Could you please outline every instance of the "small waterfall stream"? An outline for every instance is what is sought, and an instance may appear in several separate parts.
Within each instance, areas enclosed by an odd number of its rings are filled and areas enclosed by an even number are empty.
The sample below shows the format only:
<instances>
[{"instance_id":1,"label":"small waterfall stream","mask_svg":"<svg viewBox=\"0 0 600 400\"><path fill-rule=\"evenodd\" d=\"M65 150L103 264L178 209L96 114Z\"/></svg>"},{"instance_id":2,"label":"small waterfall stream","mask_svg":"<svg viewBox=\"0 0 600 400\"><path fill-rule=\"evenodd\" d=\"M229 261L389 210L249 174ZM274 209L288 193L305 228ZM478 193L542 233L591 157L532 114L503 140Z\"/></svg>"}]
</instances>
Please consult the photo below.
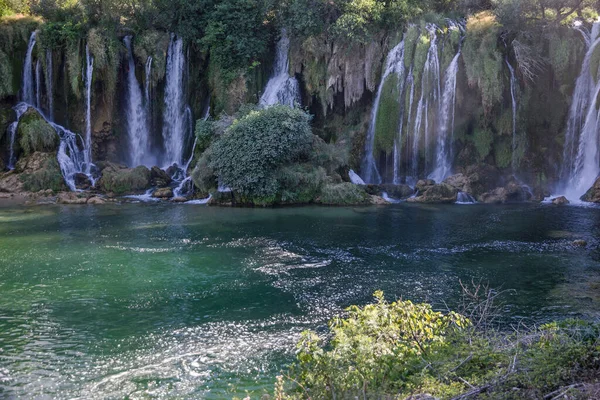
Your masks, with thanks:
<instances>
[{"instance_id":1,"label":"small waterfall stream","mask_svg":"<svg viewBox=\"0 0 600 400\"><path fill-rule=\"evenodd\" d=\"M185 135L184 128L185 120L184 89L184 72L185 60L183 50L183 39L178 38L172 33L170 43L168 49L166 71L166 83L164 100L163 128L162 133L165 152L163 160L163 165L167 167L173 164L183 165L183 148L185 141Z\"/></svg>"},{"instance_id":2,"label":"small waterfall stream","mask_svg":"<svg viewBox=\"0 0 600 400\"><path fill-rule=\"evenodd\" d=\"M279 42L277 43L275 61L272 74L260 99L260 105L264 107L276 104L282 104L294 107L296 103L300 103L300 95L299 84L295 77L289 76L289 59L288 57L290 42L289 38L285 29L283 28Z\"/></svg>"},{"instance_id":3,"label":"small waterfall stream","mask_svg":"<svg viewBox=\"0 0 600 400\"><path fill-rule=\"evenodd\" d=\"M52 121L54 120L54 108L53 77L53 57L52 50L48 49L46 51L46 69L45 84L46 88L47 110L47 114L48 118Z\"/></svg>"},{"instance_id":4,"label":"small waterfall stream","mask_svg":"<svg viewBox=\"0 0 600 400\"><path fill-rule=\"evenodd\" d=\"M517 135L516 131L517 117L517 104L516 95L517 87L518 83L515 75L515 71L507 59L505 61L510 73L510 89L512 105L512 152L511 167L514 175L517 170L517 160L516 156L517 152Z\"/></svg>"},{"instance_id":5,"label":"small waterfall stream","mask_svg":"<svg viewBox=\"0 0 600 400\"><path fill-rule=\"evenodd\" d=\"M15 167L16 159L14 151L14 145L19 121L22 116L26 111L28 109L28 105L23 102L19 102L13 109L16 114L16 121L10 124L8 129L10 145L9 143L9 156L8 169L12 171Z\"/></svg>"},{"instance_id":6,"label":"small waterfall stream","mask_svg":"<svg viewBox=\"0 0 600 400\"><path fill-rule=\"evenodd\" d=\"M152 65L153 59L150 55L147 59L145 66L144 96L145 97L144 101L147 120L147 126L150 131L152 122L151 114L152 115L151 90L151 79Z\"/></svg>"},{"instance_id":7,"label":"small waterfall stream","mask_svg":"<svg viewBox=\"0 0 600 400\"><path fill-rule=\"evenodd\" d=\"M34 91L33 67L32 56L33 49L36 43L36 32L34 31L31 35L29 41L23 68L22 91L21 96L21 100L28 104L32 105L35 104L36 99Z\"/></svg>"},{"instance_id":8,"label":"small waterfall stream","mask_svg":"<svg viewBox=\"0 0 600 400\"><path fill-rule=\"evenodd\" d=\"M41 110L41 100L42 74L42 70L40 61L39 58L36 62L35 73L35 77L36 91L35 89L36 107Z\"/></svg>"},{"instance_id":9,"label":"small waterfall stream","mask_svg":"<svg viewBox=\"0 0 600 400\"><path fill-rule=\"evenodd\" d=\"M375 135L375 131L377 119L377 115L383 87L386 79L390 74L395 73L402 76L404 72L404 41L402 41L392 49L388 54L382 76L373 105L371 112L371 116L365 144L365 153L361 169L364 182L377 184L381 183L381 177L379 173L373 153L374 149Z\"/></svg>"},{"instance_id":10,"label":"small waterfall stream","mask_svg":"<svg viewBox=\"0 0 600 400\"><path fill-rule=\"evenodd\" d=\"M580 74L577 79L569 114L565 136L565 144L563 154L563 164L561 169L562 185L562 191L567 198L572 201L578 201L583 194L592 186L600 171L600 166L598 150L599 143L598 134L598 123L599 117L597 107L597 99L600 92L600 80L595 83L599 71L591 71L591 60L595 49L600 42L600 22L595 22L589 35L585 31L580 29L588 46L581 68Z\"/></svg>"},{"instance_id":11,"label":"small waterfall stream","mask_svg":"<svg viewBox=\"0 0 600 400\"><path fill-rule=\"evenodd\" d=\"M124 41L127 51L128 61L127 84L127 106L126 110L127 130L129 146L130 166L133 167L141 165L149 165L153 162L150 159L150 143L149 134L147 109L144 105L140 85L136 78L134 57L131 44L132 36L125 36Z\"/></svg>"},{"instance_id":12,"label":"small waterfall stream","mask_svg":"<svg viewBox=\"0 0 600 400\"><path fill-rule=\"evenodd\" d=\"M91 88L93 77L93 65L94 59L89 52L89 48L86 44L86 47L85 92L86 100L86 111L85 118L86 128L84 140L84 161L85 165L84 169L86 175L91 176L92 156L92 138L91 115Z\"/></svg>"}]
</instances>

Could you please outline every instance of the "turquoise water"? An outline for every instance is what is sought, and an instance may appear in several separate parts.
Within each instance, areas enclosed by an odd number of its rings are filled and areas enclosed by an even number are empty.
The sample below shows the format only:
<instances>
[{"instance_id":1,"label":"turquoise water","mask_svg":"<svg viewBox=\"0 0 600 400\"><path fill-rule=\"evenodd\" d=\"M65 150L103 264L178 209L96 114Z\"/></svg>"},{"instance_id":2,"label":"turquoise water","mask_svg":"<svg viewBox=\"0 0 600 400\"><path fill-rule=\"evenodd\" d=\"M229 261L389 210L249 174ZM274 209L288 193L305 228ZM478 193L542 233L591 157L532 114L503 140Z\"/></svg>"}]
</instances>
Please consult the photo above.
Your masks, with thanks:
<instances>
[{"instance_id":1,"label":"turquoise water","mask_svg":"<svg viewBox=\"0 0 600 400\"><path fill-rule=\"evenodd\" d=\"M349 304L368 302L374 290L383 289L389 297L432 302L438 307L455 304L460 293L459 281L483 280L495 287L516 290L505 297L505 321L523 318L539 321L573 315L594 317L599 303L593 293L600 281L600 255L597 250L600 234L600 209L542 205L486 206L420 206L404 204L380 208L340 208L230 209L168 204L114 204L103 206L60 206L0 208L0 398L227 398L248 390L258 393L265 387L271 387L275 376L293 357L294 345L301 331L308 328L324 331L327 319ZM587 240L587 248L572 245L574 239Z\"/></svg>"}]
</instances>

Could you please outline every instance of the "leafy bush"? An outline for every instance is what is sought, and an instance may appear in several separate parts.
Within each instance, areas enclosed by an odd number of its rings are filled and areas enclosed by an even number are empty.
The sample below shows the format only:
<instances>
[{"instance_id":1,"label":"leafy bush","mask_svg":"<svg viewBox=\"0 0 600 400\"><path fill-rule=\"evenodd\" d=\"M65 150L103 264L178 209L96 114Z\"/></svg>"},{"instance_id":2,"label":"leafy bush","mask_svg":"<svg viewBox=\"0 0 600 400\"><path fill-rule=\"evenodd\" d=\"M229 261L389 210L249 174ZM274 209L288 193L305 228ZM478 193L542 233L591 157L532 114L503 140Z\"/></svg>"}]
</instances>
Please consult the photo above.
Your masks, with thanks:
<instances>
[{"instance_id":1,"label":"leafy bush","mask_svg":"<svg viewBox=\"0 0 600 400\"><path fill-rule=\"evenodd\" d=\"M310 125L310 116L303 111L285 106L274 106L260 111L254 111L233 124L212 147L213 155L209 164L223 183L242 196L250 201L262 204L268 204L274 201L280 188L275 172L279 167L298 160L307 153L312 142L312 135Z\"/></svg>"},{"instance_id":2,"label":"leafy bush","mask_svg":"<svg viewBox=\"0 0 600 400\"><path fill-rule=\"evenodd\" d=\"M216 133L216 127L214 121L208 120L200 119L196 121L195 131L195 135L197 140L196 145L196 151L200 153L204 152L210 145Z\"/></svg>"},{"instance_id":3,"label":"leafy bush","mask_svg":"<svg viewBox=\"0 0 600 400\"><path fill-rule=\"evenodd\" d=\"M56 150L58 145L59 139L56 132L37 112L30 109L21 119L18 126L17 134L19 138L19 144L25 156L37 151L47 152Z\"/></svg>"},{"instance_id":4,"label":"leafy bush","mask_svg":"<svg viewBox=\"0 0 600 400\"><path fill-rule=\"evenodd\" d=\"M217 189L218 185L214 172L210 165L210 161L212 156L212 149L210 148L203 152L191 174L195 187L203 194L207 194Z\"/></svg>"},{"instance_id":5,"label":"leafy bush","mask_svg":"<svg viewBox=\"0 0 600 400\"><path fill-rule=\"evenodd\" d=\"M309 203L315 200L319 194L322 186L326 179L326 171L321 167L317 167L309 163L298 164L282 167L277 172L277 180L280 186L280 197L279 202L285 204L304 204Z\"/></svg>"}]
</instances>

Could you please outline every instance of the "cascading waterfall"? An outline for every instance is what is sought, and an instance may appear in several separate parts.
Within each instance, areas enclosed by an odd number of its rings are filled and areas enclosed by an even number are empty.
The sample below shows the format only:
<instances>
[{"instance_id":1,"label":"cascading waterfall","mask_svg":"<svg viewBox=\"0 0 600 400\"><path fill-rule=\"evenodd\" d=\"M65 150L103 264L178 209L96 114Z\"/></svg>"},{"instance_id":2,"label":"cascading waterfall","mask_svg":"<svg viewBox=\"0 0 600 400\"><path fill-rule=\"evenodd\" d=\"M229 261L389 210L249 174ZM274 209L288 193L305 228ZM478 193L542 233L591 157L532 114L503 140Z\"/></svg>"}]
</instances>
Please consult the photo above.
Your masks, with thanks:
<instances>
[{"instance_id":1,"label":"cascading waterfall","mask_svg":"<svg viewBox=\"0 0 600 400\"><path fill-rule=\"evenodd\" d=\"M47 108L47 115L52 122L54 119L53 84L53 59L52 50L48 49L46 51L46 69L45 84L46 88Z\"/></svg>"},{"instance_id":2,"label":"cascading waterfall","mask_svg":"<svg viewBox=\"0 0 600 400\"><path fill-rule=\"evenodd\" d=\"M131 43L132 36L125 36L124 42L127 49L128 59L127 88L128 92L126 113L127 123L127 130L129 142L129 146L130 166L134 167L140 165L149 165L153 162L150 159L150 145L147 110L143 103L141 89L135 74L135 65Z\"/></svg>"},{"instance_id":3,"label":"cascading waterfall","mask_svg":"<svg viewBox=\"0 0 600 400\"><path fill-rule=\"evenodd\" d=\"M42 70L40 60L37 60L35 69L35 73L36 91L35 89L36 107L41 110L41 86L42 88L41 82Z\"/></svg>"},{"instance_id":4,"label":"cascading waterfall","mask_svg":"<svg viewBox=\"0 0 600 400\"><path fill-rule=\"evenodd\" d=\"M459 45L459 49L445 72L445 82L441 105L437 141L437 150L435 170L428 177L439 183L451 174L451 138L454 133L455 105L456 95L456 87L458 67L458 61L461 54L461 50ZM450 138L448 136L448 131L452 132Z\"/></svg>"},{"instance_id":5,"label":"cascading waterfall","mask_svg":"<svg viewBox=\"0 0 600 400\"><path fill-rule=\"evenodd\" d=\"M92 131L91 124L91 88L93 76L93 65L94 59L89 52L89 48L86 44L86 73L85 82L86 104L86 112L85 116L86 128L84 142L84 160L85 166L84 170L86 175L91 176L92 157L91 150Z\"/></svg>"},{"instance_id":6,"label":"cascading waterfall","mask_svg":"<svg viewBox=\"0 0 600 400\"><path fill-rule=\"evenodd\" d=\"M417 181L419 170L419 153L421 141L421 128L423 125L424 137L424 143L423 147L425 155L424 160L424 169L428 169L428 150L430 141L429 122L428 113L430 104L436 105L441 92L440 71L440 65L438 53L438 27L433 24L428 24L426 28L430 37L430 44L421 78L421 95L417 107L417 115L415 121L412 142L412 164L413 180Z\"/></svg>"},{"instance_id":7,"label":"cascading waterfall","mask_svg":"<svg viewBox=\"0 0 600 400\"><path fill-rule=\"evenodd\" d=\"M277 44L275 62L272 75L270 78L260 99L260 105L264 107L276 104L282 104L294 107L296 103L300 103L300 93L298 81L293 77L289 75L289 61L288 57L290 41L284 28L281 34L281 38Z\"/></svg>"},{"instance_id":8,"label":"cascading waterfall","mask_svg":"<svg viewBox=\"0 0 600 400\"><path fill-rule=\"evenodd\" d=\"M382 91L386 78L393 73L403 76L404 72L404 41L402 41L390 51L386 59L385 67L377 92L371 112L371 117L365 144L365 154L361 168L364 182L377 184L381 183L381 177L377 168L374 156L373 156L375 137L375 132L377 117Z\"/></svg>"},{"instance_id":9,"label":"cascading waterfall","mask_svg":"<svg viewBox=\"0 0 600 400\"><path fill-rule=\"evenodd\" d=\"M591 59L595 49L600 42L600 22L595 22L589 35L580 28L588 47L582 65L580 74L577 80L567 123L563 156L563 164L561 170L563 193L568 199L578 201L583 194L592 186L600 171L600 166L598 150L599 143L598 138L598 125L599 117L597 109L597 98L600 93L600 80L596 84L594 79L598 76L598 71L591 71Z\"/></svg>"},{"instance_id":10,"label":"cascading waterfall","mask_svg":"<svg viewBox=\"0 0 600 400\"><path fill-rule=\"evenodd\" d=\"M144 102L146 111L146 115L148 119L147 125L149 130L151 127L151 115L152 111L151 104L151 98L150 94L151 88L151 77L153 57L149 56L146 61L145 67L144 98L145 96Z\"/></svg>"},{"instance_id":11,"label":"cascading waterfall","mask_svg":"<svg viewBox=\"0 0 600 400\"><path fill-rule=\"evenodd\" d=\"M517 167L517 135L516 131L517 117L517 104L516 95L517 87L518 83L516 78L514 69L509 62L507 58L505 61L510 73L510 89L512 105L512 153L511 166L513 173L516 173Z\"/></svg>"},{"instance_id":12,"label":"cascading waterfall","mask_svg":"<svg viewBox=\"0 0 600 400\"><path fill-rule=\"evenodd\" d=\"M22 116L28 109L29 105L24 102L19 102L13 109L16 114L16 121L10 124L8 129L10 145L9 150L9 156L8 169L13 170L15 166L16 160L14 149L14 145L19 121Z\"/></svg>"},{"instance_id":13,"label":"cascading waterfall","mask_svg":"<svg viewBox=\"0 0 600 400\"><path fill-rule=\"evenodd\" d=\"M190 194L193 190L193 184L191 180L191 176L187 176L187 172L192 161L194 156L195 150L197 143L197 138L195 138L192 146L192 150L190 156L187 161L183 169L183 173L185 174L185 178L181 182L173 191L174 197L183 197ZM210 106L208 106L203 117L204 121L208 119L210 115Z\"/></svg>"},{"instance_id":14,"label":"cascading waterfall","mask_svg":"<svg viewBox=\"0 0 600 400\"><path fill-rule=\"evenodd\" d=\"M36 43L36 32L34 31L31 35L29 41L23 68L22 92L21 96L22 101L30 105L35 105L35 98L33 76L33 70L32 55L33 49Z\"/></svg>"},{"instance_id":15,"label":"cascading waterfall","mask_svg":"<svg viewBox=\"0 0 600 400\"><path fill-rule=\"evenodd\" d=\"M163 131L162 132L165 150L164 165L169 166L173 164L183 165L183 149L185 142L185 120L184 89L184 70L185 62L183 50L183 40L172 34L168 49L166 71L166 83L164 100Z\"/></svg>"}]
</instances>

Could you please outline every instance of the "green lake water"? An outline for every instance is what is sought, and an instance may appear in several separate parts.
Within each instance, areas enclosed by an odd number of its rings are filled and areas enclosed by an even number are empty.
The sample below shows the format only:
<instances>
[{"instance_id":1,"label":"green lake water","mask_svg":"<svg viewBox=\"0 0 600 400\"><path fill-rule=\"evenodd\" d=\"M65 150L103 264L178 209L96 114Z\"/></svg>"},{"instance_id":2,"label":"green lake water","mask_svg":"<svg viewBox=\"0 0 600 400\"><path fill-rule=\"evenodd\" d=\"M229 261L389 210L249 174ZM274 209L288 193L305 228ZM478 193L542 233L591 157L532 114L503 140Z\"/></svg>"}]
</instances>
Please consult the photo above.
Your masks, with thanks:
<instances>
[{"instance_id":1,"label":"green lake water","mask_svg":"<svg viewBox=\"0 0 600 400\"><path fill-rule=\"evenodd\" d=\"M325 332L327 319L350 304L365 304L376 289L383 289L388 297L432 302L436 307L453 306L460 295L460 281L482 280L497 288L514 289L504 297L504 318L507 323L523 318L536 322L569 316L595 317L600 305L600 209L543 205L473 206L421 206L402 204L388 207L354 208L309 207L274 209L232 209L158 203L87 206L0 207L0 398L133 398L224 398L272 387L275 375L294 358L294 345L301 331L310 328ZM575 239L587 240L587 248L573 245Z\"/></svg>"}]
</instances>

